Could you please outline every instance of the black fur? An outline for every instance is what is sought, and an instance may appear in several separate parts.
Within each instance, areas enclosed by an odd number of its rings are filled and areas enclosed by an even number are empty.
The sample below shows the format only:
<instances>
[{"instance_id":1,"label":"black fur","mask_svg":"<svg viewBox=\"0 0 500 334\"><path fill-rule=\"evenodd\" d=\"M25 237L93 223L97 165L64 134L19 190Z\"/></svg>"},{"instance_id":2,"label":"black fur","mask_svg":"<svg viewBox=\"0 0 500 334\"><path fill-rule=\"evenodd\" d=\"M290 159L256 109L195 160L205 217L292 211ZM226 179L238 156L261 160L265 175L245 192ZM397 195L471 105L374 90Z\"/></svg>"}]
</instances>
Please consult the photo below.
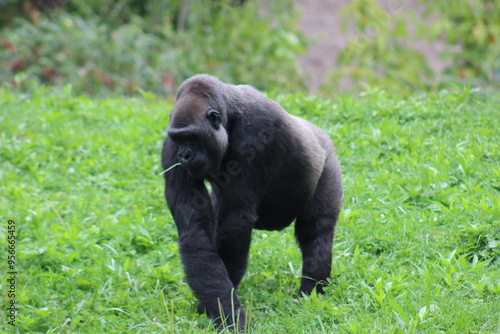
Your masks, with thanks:
<instances>
[{"instance_id":1,"label":"black fur","mask_svg":"<svg viewBox=\"0 0 500 334\"><path fill-rule=\"evenodd\" d=\"M333 144L327 134L307 121L290 115L277 104L249 86L228 85L209 75L197 75L184 82L179 90L162 152L162 164L165 169L180 161L183 165L165 173L165 196L178 230L180 251L188 283L200 302L200 311L206 311L218 326L227 325L242 329L245 325L245 316L235 290L242 278L246 268L252 229L281 230L295 221L295 234L303 255L303 275L299 293L310 294L315 287L321 293L331 270L332 246L335 226L341 206L342 189L340 169ZM213 193L209 195L203 180L210 181Z\"/></svg>"}]
</instances>

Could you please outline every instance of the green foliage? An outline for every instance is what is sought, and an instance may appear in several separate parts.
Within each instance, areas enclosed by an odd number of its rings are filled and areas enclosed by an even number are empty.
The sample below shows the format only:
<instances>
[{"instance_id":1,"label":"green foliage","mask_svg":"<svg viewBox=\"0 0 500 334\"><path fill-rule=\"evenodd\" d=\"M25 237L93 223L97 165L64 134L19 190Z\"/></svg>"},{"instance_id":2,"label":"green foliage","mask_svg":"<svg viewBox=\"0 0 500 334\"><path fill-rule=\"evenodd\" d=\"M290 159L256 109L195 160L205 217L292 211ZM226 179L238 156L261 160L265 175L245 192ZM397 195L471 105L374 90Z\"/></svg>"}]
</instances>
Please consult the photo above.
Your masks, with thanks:
<instances>
[{"instance_id":1,"label":"green foliage","mask_svg":"<svg viewBox=\"0 0 500 334\"><path fill-rule=\"evenodd\" d=\"M273 96L291 113L305 117L325 129L334 141L342 164L345 189L344 205L336 235L332 281L324 295L297 300L292 297L300 282L300 254L293 236L293 227L279 233L255 231L248 270L239 291L255 333L496 333L499 327L500 299L500 168L499 97L467 88L399 99L382 90L368 89L357 98L346 96L331 100L297 94ZM205 316L196 314L196 301L184 281L177 248L177 233L163 198L159 155L171 104L145 92L143 98L97 100L73 95L69 86L56 92L27 82L29 94L0 89L0 248L7 249L7 219L13 219L17 223L18 319L14 332L45 333L216 333ZM0 290L5 291L6 279L0 280Z\"/></svg>"},{"instance_id":2,"label":"green foliage","mask_svg":"<svg viewBox=\"0 0 500 334\"><path fill-rule=\"evenodd\" d=\"M195 73L216 73L221 80L226 82L252 84L260 89L278 89L289 92L300 88L302 84L302 78L295 57L305 49L305 45L298 34L293 32L294 18L281 8L269 7L267 14L259 8L259 2L249 1L246 5L236 9L226 4L214 9L200 3L192 10L199 15L186 23L189 29L179 32L178 40L183 42L176 46L181 48L182 56L177 65L186 72ZM172 36L170 31L166 36Z\"/></svg>"},{"instance_id":3,"label":"green foliage","mask_svg":"<svg viewBox=\"0 0 500 334\"><path fill-rule=\"evenodd\" d=\"M11 50L7 49L1 50L3 71L0 71L0 80L7 81L18 71L22 71L27 79L37 78L42 83L60 86L71 83L75 92L85 92L91 94L104 94L112 92L131 94L139 86L160 93L169 86L162 85L162 80L167 78L166 68L174 68L174 59L163 59L162 66L158 66L158 55L160 40L153 35L145 33L141 26L142 21L138 17L132 22L110 32L105 25L96 20L88 19L62 14L52 20L43 19L36 25L23 21L18 27L8 30L4 41L12 46Z\"/></svg>"},{"instance_id":4,"label":"green foliage","mask_svg":"<svg viewBox=\"0 0 500 334\"><path fill-rule=\"evenodd\" d=\"M343 24L345 30L348 25L354 25L356 34L340 52L337 58L338 68L330 73L325 85L321 88L323 92L329 94L338 90L338 84L341 79L348 78L354 82L353 90L362 90L366 84L383 87L392 92L396 92L407 95L416 90L427 90L431 87L434 76L425 59L418 51L408 47L405 41L409 36L406 25L405 18L401 15L400 4L396 2L391 2L391 8L385 9L375 0L355 0L349 2L343 9L340 15L345 18Z\"/></svg>"},{"instance_id":5,"label":"green foliage","mask_svg":"<svg viewBox=\"0 0 500 334\"><path fill-rule=\"evenodd\" d=\"M494 261L500 258L500 221L495 221L492 223L487 223L481 224L481 223L464 226L461 229L461 235L462 239L465 244L464 253L468 255L472 259L476 258L484 261ZM484 209L488 210L488 206L486 204Z\"/></svg>"},{"instance_id":6,"label":"green foliage","mask_svg":"<svg viewBox=\"0 0 500 334\"><path fill-rule=\"evenodd\" d=\"M147 15L143 18L132 14L116 14L110 21L118 20L121 24L114 24L93 15L76 16L62 12L42 17L36 24L23 20L3 31L0 41L5 47L0 49L0 82L12 82L15 75L23 72L26 79L35 79L42 83L61 87L71 82L75 92L104 95L111 93L132 94L140 89L154 92L158 94L173 93L181 82L192 75L199 73L210 73L227 82L252 84L260 88L275 88L287 91L300 88L302 82L295 56L304 49L304 43L294 29L294 18L288 10L278 14L277 10L260 11L258 1L235 7L226 2L218 2L210 6L195 2L190 5L184 29L173 29L172 18L165 13L160 21ZM125 23L120 20L122 16L128 18ZM79 4L86 8L79 0L72 5ZM77 12L87 12L83 8ZM88 11L92 13L92 6Z\"/></svg>"},{"instance_id":7,"label":"green foliage","mask_svg":"<svg viewBox=\"0 0 500 334\"><path fill-rule=\"evenodd\" d=\"M30 18L33 21L38 21L42 15L52 15L62 11L86 19L99 17L105 19L107 25L116 28L124 23L129 22L134 16L139 16L150 23L149 27L155 30L155 26L163 21L165 17L171 19L175 27L183 5L189 7L194 6L199 7L199 3L190 4L190 0L173 0L165 1L143 0L47 0L40 1L33 0L0 0L0 5L3 10L0 14L0 25L8 25L12 23L12 19L22 17ZM204 8L213 8L222 4L230 4L232 1L222 0L215 0L204 4ZM279 1L283 4L283 0Z\"/></svg>"},{"instance_id":8,"label":"green foliage","mask_svg":"<svg viewBox=\"0 0 500 334\"><path fill-rule=\"evenodd\" d=\"M435 40L440 39L444 36L447 43L451 45L461 45L461 51L449 55L453 62L453 66L447 70L448 77L463 79L479 79L488 83L495 82L499 85L500 79L500 0L462 0L449 2L421 0L426 6L428 15L440 18L434 20L431 25L420 25L420 36L429 40Z\"/></svg>"},{"instance_id":9,"label":"green foliage","mask_svg":"<svg viewBox=\"0 0 500 334\"><path fill-rule=\"evenodd\" d=\"M0 12L0 29L11 21L13 17L17 17L15 16L20 14L22 11L22 2L18 0L0 0L0 8L2 9Z\"/></svg>"},{"instance_id":10,"label":"green foliage","mask_svg":"<svg viewBox=\"0 0 500 334\"><path fill-rule=\"evenodd\" d=\"M159 1L145 0L140 1L136 0L122 0L118 1L114 0L66 0L60 2L61 6L58 9L84 18L90 18L94 17L106 18L106 23L113 28L115 28L124 23L129 21L136 16L140 16L146 21L151 22L153 29L155 23L161 22L162 18L170 13L179 11L179 7L182 0Z\"/></svg>"},{"instance_id":11,"label":"green foliage","mask_svg":"<svg viewBox=\"0 0 500 334\"><path fill-rule=\"evenodd\" d=\"M327 95L338 90L338 82L346 78L352 81L356 91L364 89L365 85L383 87L392 92L407 95L416 90L428 90L432 88L447 86L450 82L465 83L472 81L489 86L498 86L500 77L500 2L496 0L487 1L477 0L462 0L451 2L422 0L426 9L425 15L414 13L413 18L409 12L403 10L401 1L390 1L387 8L375 0L353 0L348 3L341 12L345 30L348 26L354 28L356 34L341 51L337 60L339 68L331 72L326 83L322 89ZM458 52L444 52L442 56L443 60L450 59L452 64L445 72L444 76L438 81L421 52L408 46L408 41L418 39L431 42L438 40L445 42L449 46L458 46L462 49ZM418 33L409 33L410 22Z\"/></svg>"}]
</instances>

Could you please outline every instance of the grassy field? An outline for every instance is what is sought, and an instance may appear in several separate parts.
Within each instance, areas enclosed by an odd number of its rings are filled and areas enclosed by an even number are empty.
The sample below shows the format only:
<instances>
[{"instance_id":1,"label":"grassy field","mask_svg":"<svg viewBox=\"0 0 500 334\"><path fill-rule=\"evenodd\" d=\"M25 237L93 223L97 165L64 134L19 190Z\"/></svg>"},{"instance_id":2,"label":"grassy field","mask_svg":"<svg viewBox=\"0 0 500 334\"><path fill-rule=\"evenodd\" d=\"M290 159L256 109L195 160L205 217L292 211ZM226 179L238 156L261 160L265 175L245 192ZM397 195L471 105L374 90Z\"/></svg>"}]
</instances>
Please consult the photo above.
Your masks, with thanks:
<instances>
[{"instance_id":1,"label":"grassy field","mask_svg":"<svg viewBox=\"0 0 500 334\"><path fill-rule=\"evenodd\" d=\"M431 95L418 95L404 100L375 89L357 97L343 97L332 101L306 96L273 96L292 113L309 119L327 131L334 141L342 164L345 187L344 209L337 229L332 279L324 295L297 300L292 297L298 288L300 273L300 255L290 228L282 232L255 231L248 270L239 290L254 333L500 333L500 97L468 89ZM69 89L55 94L40 86L29 96L0 89L0 230L1 306L0 333L214 333L208 318L197 314L195 298L184 281L177 248L175 227L163 199L163 180L160 176L159 153L172 103L145 94L144 98L95 100L72 96ZM18 309L14 327L7 323L8 292L11 288L6 271L16 270L15 298ZM15 263L8 264L8 220L16 227Z\"/></svg>"}]
</instances>

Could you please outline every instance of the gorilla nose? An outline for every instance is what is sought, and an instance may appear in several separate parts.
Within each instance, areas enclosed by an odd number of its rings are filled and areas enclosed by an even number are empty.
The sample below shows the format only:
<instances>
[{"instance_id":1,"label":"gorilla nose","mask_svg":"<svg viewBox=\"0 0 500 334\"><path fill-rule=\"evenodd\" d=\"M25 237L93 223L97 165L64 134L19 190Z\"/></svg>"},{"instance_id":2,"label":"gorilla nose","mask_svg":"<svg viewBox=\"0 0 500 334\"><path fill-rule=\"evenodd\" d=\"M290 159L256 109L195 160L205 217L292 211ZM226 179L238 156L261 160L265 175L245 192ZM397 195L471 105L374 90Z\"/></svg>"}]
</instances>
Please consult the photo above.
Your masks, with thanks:
<instances>
[{"instance_id":1,"label":"gorilla nose","mask_svg":"<svg viewBox=\"0 0 500 334\"><path fill-rule=\"evenodd\" d=\"M178 154L179 162L182 164L186 164L192 161L194 157L194 153L191 148L184 148L186 149L179 150Z\"/></svg>"}]
</instances>

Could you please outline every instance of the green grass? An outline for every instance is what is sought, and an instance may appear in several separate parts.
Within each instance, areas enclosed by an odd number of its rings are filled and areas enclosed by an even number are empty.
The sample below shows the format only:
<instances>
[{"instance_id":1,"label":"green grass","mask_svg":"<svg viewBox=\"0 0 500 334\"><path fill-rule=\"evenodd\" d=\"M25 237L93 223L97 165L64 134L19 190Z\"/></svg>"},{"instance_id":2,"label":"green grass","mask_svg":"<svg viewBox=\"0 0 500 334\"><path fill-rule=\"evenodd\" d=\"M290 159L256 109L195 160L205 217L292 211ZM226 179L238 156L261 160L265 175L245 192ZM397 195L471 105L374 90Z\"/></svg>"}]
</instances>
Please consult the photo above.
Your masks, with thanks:
<instances>
[{"instance_id":1,"label":"green grass","mask_svg":"<svg viewBox=\"0 0 500 334\"><path fill-rule=\"evenodd\" d=\"M467 89L430 95L420 95L402 100L375 89L358 98L344 97L332 101L300 95L273 96L291 112L315 122L332 136L341 160L345 187L344 209L337 229L332 279L324 295L297 300L293 298L300 279L300 255L291 228L279 233L255 231L249 267L239 291L254 333L500 333L500 97ZM0 238L2 275L7 264L7 220L15 220L17 229L16 257L18 314L15 328L7 325L4 311L0 320L0 332L43 333L214 333L208 318L196 314L196 300L184 281L177 248L175 227L164 201L159 154L172 102L145 95L145 99L93 99L72 96L68 89L55 94L39 86L29 96L0 89ZM0 305L5 311L7 282L2 276Z\"/></svg>"}]
</instances>

